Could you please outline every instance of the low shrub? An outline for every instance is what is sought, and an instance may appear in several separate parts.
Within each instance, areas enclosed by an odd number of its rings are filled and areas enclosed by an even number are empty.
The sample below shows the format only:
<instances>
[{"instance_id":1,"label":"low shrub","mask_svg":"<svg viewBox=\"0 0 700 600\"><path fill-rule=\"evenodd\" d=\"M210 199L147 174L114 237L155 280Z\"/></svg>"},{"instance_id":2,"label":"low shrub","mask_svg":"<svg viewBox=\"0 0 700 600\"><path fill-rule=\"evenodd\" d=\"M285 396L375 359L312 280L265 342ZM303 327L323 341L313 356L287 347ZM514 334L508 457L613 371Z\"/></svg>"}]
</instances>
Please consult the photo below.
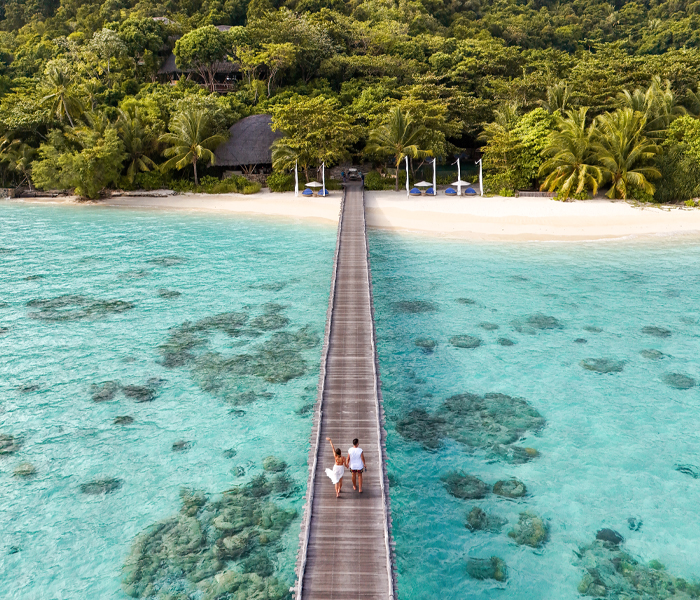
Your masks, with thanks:
<instances>
[{"instance_id":1,"label":"low shrub","mask_svg":"<svg viewBox=\"0 0 700 600\"><path fill-rule=\"evenodd\" d=\"M271 192L281 192L294 191L295 187L295 182L294 175L277 172L274 172L267 177L267 184Z\"/></svg>"},{"instance_id":2,"label":"low shrub","mask_svg":"<svg viewBox=\"0 0 700 600\"><path fill-rule=\"evenodd\" d=\"M376 171L371 171L365 175L365 189L372 191L390 190L395 189L395 179L391 177L387 178L382 177L380 173ZM403 175L405 179L405 171ZM399 175L401 178L401 173Z\"/></svg>"},{"instance_id":3,"label":"low shrub","mask_svg":"<svg viewBox=\"0 0 700 600\"><path fill-rule=\"evenodd\" d=\"M256 182L252 182L240 175L235 175L223 180L210 176L206 176L201 179L199 187L197 191L213 194L237 193L246 194L251 194L259 192L261 188L261 184Z\"/></svg>"},{"instance_id":4,"label":"low shrub","mask_svg":"<svg viewBox=\"0 0 700 600\"><path fill-rule=\"evenodd\" d=\"M169 174L165 174L157 169L146 172L139 172L134 179L134 184L136 189L152 190L169 188L171 183Z\"/></svg>"}]
</instances>

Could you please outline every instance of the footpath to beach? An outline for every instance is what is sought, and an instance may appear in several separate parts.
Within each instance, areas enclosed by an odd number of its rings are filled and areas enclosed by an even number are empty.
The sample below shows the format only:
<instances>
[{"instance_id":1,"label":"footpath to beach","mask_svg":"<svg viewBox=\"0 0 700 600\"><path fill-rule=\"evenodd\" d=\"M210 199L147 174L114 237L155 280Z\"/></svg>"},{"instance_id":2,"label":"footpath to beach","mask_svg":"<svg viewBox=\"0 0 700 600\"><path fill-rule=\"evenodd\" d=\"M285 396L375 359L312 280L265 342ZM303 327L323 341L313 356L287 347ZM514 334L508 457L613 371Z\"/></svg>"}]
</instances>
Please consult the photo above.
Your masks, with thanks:
<instances>
[{"instance_id":1,"label":"footpath to beach","mask_svg":"<svg viewBox=\"0 0 700 600\"><path fill-rule=\"evenodd\" d=\"M700 235L700 209L644 205L600 199L562 203L548 198L465 197L451 198L441 195L434 197L407 198L404 192L386 192L365 192L367 223L369 227L413 231L448 237L490 240L595 240L599 239L686 234ZM219 195L187 194L158 197L134 196L114 197L99 201L100 205L129 208L228 212L337 223L341 192L333 192L329 198L296 198L293 193L278 193L262 192L254 195L226 194ZM32 202L71 203L71 199L33 199Z\"/></svg>"}]
</instances>

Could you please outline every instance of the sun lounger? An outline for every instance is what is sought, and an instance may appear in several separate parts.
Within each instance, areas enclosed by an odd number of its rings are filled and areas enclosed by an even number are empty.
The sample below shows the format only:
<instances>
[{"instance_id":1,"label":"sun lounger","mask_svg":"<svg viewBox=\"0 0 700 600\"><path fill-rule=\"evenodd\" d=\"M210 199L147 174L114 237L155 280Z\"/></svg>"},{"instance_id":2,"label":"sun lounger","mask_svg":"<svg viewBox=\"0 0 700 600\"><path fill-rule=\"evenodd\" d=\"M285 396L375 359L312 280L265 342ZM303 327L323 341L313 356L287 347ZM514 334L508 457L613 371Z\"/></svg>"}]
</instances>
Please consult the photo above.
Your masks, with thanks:
<instances>
[{"instance_id":1,"label":"sun lounger","mask_svg":"<svg viewBox=\"0 0 700 600\"><path fill-rule=\"evenodd\" d=\"M446 189L444 193L449 196L455 196L457 195L457 191L450 187Z\"/></svg>"},{"instance_id":2,"label":"sun lounger","mask_svg":"<svg viewBox=\"0 0 700 600\"><path fill-rule=\"evenodd\" d=\"M322 197L326 197L330 195L327 189L324 188L324 189L319 190L318 195Z\"/></svg>"},{"instance_id":3,"label":"sun lounger","mask_svg":"<svg viewBox=\"0 0 700 600\"><path fill-rule=\"evenodd\" d=\"M477 193L474 189L474 188L469 187L464 191L464 195L466 196L470 196L477 195Z\"/></svg>"},{"instance_id":4,"label":"sun lounger","mask_svg":"<svg viewBox=\"0 0 700 600\"><path fill-rule=\"evenodd\" d=\"M418 188L413 188L409 191L409 195L412 196L421 196L422 194L421 190Z\"/></svg>"},{"instance_id":5,"label":"sun lounger","mask_svg":"<svg viewBox=\"0 0 700 600\"><path fill-rule=\"evenodd\" d=\"M435 190L431 187L427 189L425 193L427 193L425 194L431 196L435 195L434 191Z\"/></svg>"},{"instance_id":6,"label":"sun lounger","mask_svg":"<svg viewBox=\"0 0 700 600\"><path fill-rule=\"evenodd\" d=\"M311 189L307 188L302 192L302 196L309 197L313 196L313 193Z\"/></svg>"}]
</instances>

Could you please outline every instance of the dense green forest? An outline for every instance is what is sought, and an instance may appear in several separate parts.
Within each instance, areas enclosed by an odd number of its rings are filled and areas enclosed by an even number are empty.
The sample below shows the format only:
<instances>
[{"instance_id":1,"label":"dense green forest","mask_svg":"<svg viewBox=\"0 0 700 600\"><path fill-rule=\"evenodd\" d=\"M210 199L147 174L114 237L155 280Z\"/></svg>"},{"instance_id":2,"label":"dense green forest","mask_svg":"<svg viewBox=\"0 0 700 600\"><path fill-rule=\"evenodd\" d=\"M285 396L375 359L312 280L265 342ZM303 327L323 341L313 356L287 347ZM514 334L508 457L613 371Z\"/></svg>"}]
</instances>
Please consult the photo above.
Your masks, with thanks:
<instances>
[{"instance_id":1,"label":"dense green forest","mask_svg":"<svg viewBox=\"0 0 700 600\"><path fill-rule=\"evenodd\" d=\"M373 163L383 174L408 154L415 167L431 155L448 164L461 152L482 148L486 188L493 193L511 194L514 190L539 187L558 192L560 198L584 197L603 188L612 197L662 202L685 201L700 196L700 50L700 1L510 0L193 0L0 0L0 146L3 184L73 189L82 196L97 197L105 188L169 186L184 190L196 185L241 191L248 185L236 178L225 186L206 176L213 150L236 120L254 113L270 113L285 136L275 147L275 182L283 186L283 172L297 161L307 171L325 161L328 166L346 159ZM214 92L216 64L228 60L237 65L236 81L225 94ZM174 85L157 72L172 50L186 75ZM376 186L394 187L394 179L370 178Z\"/></svg>"}]
</instances>

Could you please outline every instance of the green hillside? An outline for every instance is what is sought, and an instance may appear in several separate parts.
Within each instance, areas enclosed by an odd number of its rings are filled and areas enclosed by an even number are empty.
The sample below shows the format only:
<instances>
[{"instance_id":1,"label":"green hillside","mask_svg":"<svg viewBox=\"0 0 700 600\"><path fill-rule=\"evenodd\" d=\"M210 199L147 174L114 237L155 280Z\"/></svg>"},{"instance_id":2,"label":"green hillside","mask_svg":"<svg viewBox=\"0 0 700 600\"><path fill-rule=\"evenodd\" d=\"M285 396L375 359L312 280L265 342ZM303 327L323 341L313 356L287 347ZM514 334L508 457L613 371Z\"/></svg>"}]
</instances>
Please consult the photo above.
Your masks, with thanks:
<instances>
[{"instance_id":1,"label":"green hillside","mask_svg":"<svg viewBox=\"0 0 700 600\"><path fill-rule=\"evenodd\" d=\"M350 158L390 167L407 153L415 166L430 154L449 164L458 152L483 146L487 187L496 194L545 184L563 197L611 188L611 196L653 201L683 201L700 195L700 98L698 94L700 1L610 3L599 0L577 0L573 2L453 0L389 1L292 0L277 5L265 0L131 2L120 0L92 3L75 0L3 0L0 7L0 128L4 186L30 181L44 188L76 188L79 194L96 197L104 188L166 185L188 187L193 162L199 162L201 176L210 162L208 153L231 124L249 114L272 113L279 128L287 133L276 152L278 171L297 161L309 168ZM385 137L400 117L416 142L404 151L376 143L383 124ZM174 86L160 69L174 49L180 79ZM217 65L234 63L224 78ZM171 157L170 171L158 168ZM198 161L186 152L197 147Z\"/></svg>"}]
</instances>

